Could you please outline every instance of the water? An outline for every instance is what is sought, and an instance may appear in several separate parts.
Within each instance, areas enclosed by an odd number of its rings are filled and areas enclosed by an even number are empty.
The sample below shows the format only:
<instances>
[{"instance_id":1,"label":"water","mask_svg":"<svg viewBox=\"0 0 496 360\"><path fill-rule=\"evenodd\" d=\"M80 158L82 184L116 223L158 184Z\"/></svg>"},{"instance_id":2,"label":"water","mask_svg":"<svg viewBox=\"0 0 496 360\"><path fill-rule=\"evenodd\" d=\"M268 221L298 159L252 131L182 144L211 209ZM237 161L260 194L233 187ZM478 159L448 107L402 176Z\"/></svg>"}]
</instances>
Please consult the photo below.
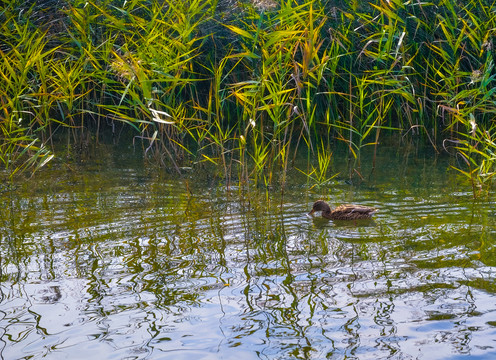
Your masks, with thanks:
<instances>
[{"instance_id":1,"label":"water","mask_svg":"<svg viewBox=\"0 0 496 360\"><path fill-rule=\"evenodd\" d=\"M496 212L493 200L473 200L470 187L448 170L448 160L425 153L415 153L384 147L373 175L365 153L361 173L365 181L348 181L345 164L336 159L333 170L341 173L326 188L312 188L298 171L292 171L284 194L276 187L267 191L261 187L239 188L234 182L229 188L209 171L201 170L178 176L145 166L131 151L104 150L88 162L56 164L9 192L4 188L1 196L0 359L9 359L299 359L484 359L496 357ZM313 201L322 197L334 204L355 202L380 208L371 223L339 223L306 217Z\"/></svg>"}]
</instances>

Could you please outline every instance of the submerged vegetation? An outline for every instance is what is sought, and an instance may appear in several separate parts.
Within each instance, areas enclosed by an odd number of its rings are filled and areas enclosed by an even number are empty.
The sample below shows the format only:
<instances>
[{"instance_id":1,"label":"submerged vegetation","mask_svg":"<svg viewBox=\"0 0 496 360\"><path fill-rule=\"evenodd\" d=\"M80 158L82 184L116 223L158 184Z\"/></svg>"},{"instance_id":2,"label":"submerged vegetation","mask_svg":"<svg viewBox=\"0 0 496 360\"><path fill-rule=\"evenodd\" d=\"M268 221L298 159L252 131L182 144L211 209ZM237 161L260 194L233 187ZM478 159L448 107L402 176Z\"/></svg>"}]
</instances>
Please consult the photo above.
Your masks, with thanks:
<instances>
[{"instance_id":1,"label":"submerged vegetation","mask_svg":"<svg viewBox=\"0 0 496 360\"><path fill-rule=\"evenodd\" d=\"M40 168L53 157L53 135L69 128L67 140L72 145L99 140L102 132L128 128L135 131L135 141L141 141L147 157L181 172L183 166L208 162L217 164L227 179L284 184L287 171L298 149L308 148L309 169L303 170L315 184L324 184L331 176L328 172L333 145L341 141L348 147L354 175L359 174L361 149L369 145L379 149L381 137L390 132L405 137L417 136L431 144L433 151L452 153L455 160L453 167L471 182L475 196L490 185L496 170L496 157L494 40L496 33L496 4L493 0L437 1L374 0L370 2L310 0L188 0L140 0L120 1L52 0L33 2L14 0L0 6L0 102L0 161L10 177L24 170Z\"/></svg>"}]
</instances>

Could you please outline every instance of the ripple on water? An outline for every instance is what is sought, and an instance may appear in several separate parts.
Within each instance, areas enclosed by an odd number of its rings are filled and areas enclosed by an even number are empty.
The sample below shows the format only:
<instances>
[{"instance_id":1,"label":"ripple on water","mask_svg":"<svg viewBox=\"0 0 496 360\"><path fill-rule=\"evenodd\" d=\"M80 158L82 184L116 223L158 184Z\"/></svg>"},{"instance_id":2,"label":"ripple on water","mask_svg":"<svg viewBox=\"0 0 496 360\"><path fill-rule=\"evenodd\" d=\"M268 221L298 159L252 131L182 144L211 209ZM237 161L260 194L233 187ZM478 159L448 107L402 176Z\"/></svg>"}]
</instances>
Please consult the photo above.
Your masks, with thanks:
<instances>
[{"instance_id":1,"label":"ripple on water","mask_svg":"<svg viewBox=\"0 0 496 360\"><path fill-rule=\"evenodd\" d=\"M285 195L257 190L245 194L242 188L210 186L182 178L174 179L146 177L138 171L94 171L72 181L69 187L61 183L54 187L15 195L9 202L15 211L9 213L8 235L0 242L1 268L0 324L4 358L80 357L132 358L259 358L270 359L295 358L447 358L465 355L494 356L496 328L494 241L494 201L474 203L466 191L450 191L450 183L429 183L429 189L409 187L409 182L393 183L389 176L377 177L372 187L351 186L339 181L332 185L332 200L335 204L355 202L380 208L372 221L364 223L340 223L306 216L316 195L300 185L285 188Z\"/></svg>"}]
</instances>

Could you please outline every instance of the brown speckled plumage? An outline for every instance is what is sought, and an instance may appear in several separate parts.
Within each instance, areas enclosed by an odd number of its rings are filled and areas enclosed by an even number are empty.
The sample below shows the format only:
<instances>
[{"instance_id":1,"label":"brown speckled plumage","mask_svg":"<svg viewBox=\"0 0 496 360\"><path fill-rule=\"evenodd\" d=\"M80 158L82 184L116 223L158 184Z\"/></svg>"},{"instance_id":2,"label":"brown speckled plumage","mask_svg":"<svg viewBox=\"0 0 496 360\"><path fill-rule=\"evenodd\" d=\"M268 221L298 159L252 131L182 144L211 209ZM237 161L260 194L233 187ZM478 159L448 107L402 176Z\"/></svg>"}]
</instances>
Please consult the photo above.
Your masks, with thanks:
<instances>
[{"instance_id":1,"label":"brown speckled plumage","mask_svg":"<svg viewBox=\"0 0 496 360\"><path fill-rule=\"evenodd\" d=\"M366 219L370 219L373 214L377 211L377 209L360 205L341 205L332 210L326 202L322 200L317 200L313 205L313 207L309 214L310 216L315 212L322 211L322 217L333 220L351 220Z\"/></svg>"}]
</instances>

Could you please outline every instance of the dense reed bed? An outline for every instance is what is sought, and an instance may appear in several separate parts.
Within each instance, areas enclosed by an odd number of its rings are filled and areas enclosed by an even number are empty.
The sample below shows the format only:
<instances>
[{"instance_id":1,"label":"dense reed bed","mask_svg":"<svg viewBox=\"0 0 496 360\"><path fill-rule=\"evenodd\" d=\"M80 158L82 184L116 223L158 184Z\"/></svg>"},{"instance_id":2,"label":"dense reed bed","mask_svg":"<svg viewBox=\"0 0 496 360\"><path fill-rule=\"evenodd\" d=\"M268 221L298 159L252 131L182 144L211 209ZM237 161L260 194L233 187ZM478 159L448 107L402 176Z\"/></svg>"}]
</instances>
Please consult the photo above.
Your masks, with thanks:
<instances>
[{"instance_id":1,"label":"dense reed bed","mask_svg":"<svg viewBox=\"0 0 496 360\"><path fill-rule=\"evenodd\" d=\"M454 158L454 168L469 180L476 196L490 185L496 164L494 39L496 30L496 6L493 0L471 0L464 2L437 0L430 2L395 0L354 1L282 0L235 1L231 0L142 0L120 1L53 0L32 2L13 0L0 6L0 102L0 160L9 177L28 169L38 169L53 157L52 138L61 129L71 129L67 141L72 144L98 142L102 132L130 129L141 144L148 159L181 172L181 167L204 162L215 163L227 180L284 184L287 172L298 149L308 148L308 169L302 169L315 184L324 184L331 176L329 169L333 148L338 141L348 146L353 169L359 169L361 150L368 145L380 150L380 138L391 131L405 138L416 136L431 144L433 151L451 153Z\"/></svg>"}]
</instances>

